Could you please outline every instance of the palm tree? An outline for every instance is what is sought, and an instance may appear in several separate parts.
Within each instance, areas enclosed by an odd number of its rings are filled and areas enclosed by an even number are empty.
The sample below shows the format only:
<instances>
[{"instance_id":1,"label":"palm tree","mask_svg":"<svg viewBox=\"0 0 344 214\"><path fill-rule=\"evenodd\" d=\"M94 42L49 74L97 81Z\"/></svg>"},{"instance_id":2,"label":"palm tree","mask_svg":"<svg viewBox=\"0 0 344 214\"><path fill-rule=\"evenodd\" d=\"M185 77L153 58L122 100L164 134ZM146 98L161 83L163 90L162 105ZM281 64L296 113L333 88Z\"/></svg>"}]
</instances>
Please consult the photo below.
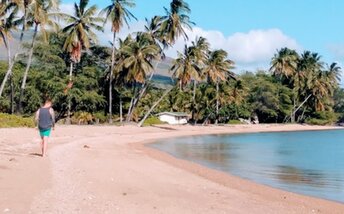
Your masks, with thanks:
<instances>
[{"instance_id":1,"label":"palm tree","mask_svg":"<svg viewBox=\"0 0 344 214\"><path fill-rule=\"evenodd\" d=\"M185 85L189 83L192 79L196 80L200 80L201 78L201 72L202 70L197 63L195 63L194 57L192 53L193 49L192 47L188 47L186 44L184 48L184 53L178 53L178 57L174 61L172 66L170 70L171 71L173 72L172 77L178 80L178 83L180 91L182 91Z\"/></svg>"},{"instance_id":2,"label":"palm tree","mask_svg":"<svg viewBox=\"0 0 344 214\"><path fill-rule=\"evenodd\" d=\"M109 123L112 123L112 90L113 74L115 62L116 39L116 35L120 32L120 30L123 26L124 22L127 26L128 25L128 21L132 18L136 19L136 17L127 9L135 7L135 3L131 0L112 0L112 3L101 11L100 14L105 14L105 22L110 21L111 25L112 25L111 30L113 32L112 51L111 65L110 69L109 92Z\"/></svg>"},{"instance_id":3,"label":"palm tree","mask_svg":"<svg viewBox=\"0 0 344 214\"><path fill-rule=\"evenodd\" d=\"M145 31L143 32L138 32L137 34L141 37L146 39L149 44L154 45L159 48L159 53L160 57L155 59L157 62L150 74L148 80L145 80L140 89L138 93L136 98L134 98L131 108L129 108L128 114L128 118L130 118L132 113L134 109L137 105L139 101L144 95L149 85L149 83L152 79L160 59L164 58L163 49L161 46L163 45L163 39L161 36L160 30L161 22L161 17L159 16L155 16L150 20L146 19Z\"/></svg>"},{"instance_id":4,"label":"palm tree","mask_svg":"<svg viewBox=\"0 0 344 214\"><path fill-rule=\"evenodd\" d=\"M34 32L31 43L29 51L28 59L21 86L18 107L19 112L22 112L22 101L29 71L31 66L33 53L35 42L39 26L43 35L47 35L45 29L46 25L50 26L56 29L58 25L51 19L51 14L48 13L53 9L57 9L58 7L58 0L35 0L30 6L27 12L28 14L29 19L29 23L32 23L34 26Z\"/></svg>"},{"instance_id":5,"label":"palm tree","mask_svg":"<svg viewBox=\"0 0 344 214\"><path fill-rule=\"evenodd\" d=\"M326 104L330 104L332 102L332 98L335 90L338 86L338 83L340 79L340 75L341 69L336 63L332 63L326 70L318 70L312 75L308 81L309 86L312 94L314 99L314 107L315 111L324 111L326 106Z\"/></svg>"},{"instance_id":6,"label":"palm tree","mask_svg":"<svg viewBox=\"0 0 344 214\"><path fill-rule=\"evenodd\" d=\"M296 51L286 48L282 48L275 54L271 61L271 66L270 70L273 74L273 75L278 77L282 79L283 77L288 79L292 77L295 73L297 69L297 66L299 57Z\"/></svg>"},{"instance_id":7,"label":"palm tree","mask_svg":"<svg viewBox=\"0 0 344 214\"><path fill-rule=\"evenodd\" d=\"M209 51L210 44L209 43L204 37L198 37L200 38L196 38L196 40L192 42L191 54L193 57L194 63L196 63L197 64L199 68L203 69L207 60ZM193 88L192 107L192 121L196 122L195 121L195 101L197 84L197 80L195 78L193 81Z\"/></svg>"},{"instance_id":8,"label":"palm tree","mask_svg":"<svg viewBox=\"0 0 344 214\"><path fill-rule=\"evenodd\" d=\"M65 18L67 25L62 31L67 34L64 44L62 48L70 54L70 64L69 83L69 87L73 86L72 85L72 81L73 63L79 63L81 58L82 49L88 49L92 43L97 43L97 37L93 30L102 31L103 29L101 25L97 25L105 20L101 18L96 16L97 11L97 7L94 5L88 8L87 7L89 0L80 0L79 5L74 4L74 15L62 14ZM69 98L68 110L67 123L70 123L71 104L71 100Z\"/></svg>"},{"instance_id":9,"label":"palm tree","mask_svg":"<svg viewBox=\"0 0 344 214\"><path fill-rule=\"evenodd\" d=\"M122 47L119 52L122 57L121 63L119 63L122 68L122 71L126 71L126 82L134 84L134 91L131 104L128 115L127 122L131 120L133 110L133 106L137 101L138 97L136 93L136 83L144 84L146 80L146 75L153 70L152 60L158 58L160 53L160 49L158 45L153 44L146 38L144 34L138 34L135 39L130 42Z\"/></svg>"},{"instance_id":10,"label":"palm tree","mask_svg":"<svg viewBox=\"0 0 344 214\"><path fill-rule=\"evenodd\" d=\"M310 100L316 102L317 98L313 96L317 93L313 90L316 85L320 90L322 83L318 82L318 78L322 76L321 71L323 68L323 62L321 62L321 57L317 53L313 53L309 51L304 51L301 55L298 65L297 70L293 78L294 84L294 109L291 114L291 122L295 122L296 112L302 107ZM301 103L297 107L296 103Z\"/></svg>"},{"instance_id":11,"label":"palm tree","mask_svg":"<svg viewBox=\"0 0 344 214\"><path fill-rule=\"evenodd\" d=\"M161 26L161 32L164 36L164 40L167 45L173 45L177 39L182 35L185 39L189 39L186 33L184 28L190 29L191 30L194 23L190 20L189 15L191 11L188 4L183 0L173 0L170 4L170 8L169 9L165 8L166 15L162 17L163 20Z\"/></svg>"},{"instance_id":12,"label":"palm tree","mask_svg":"<svg viewBox=\"0 0 344 214\"><path fill-rule=\"evenodd\" d=\"M5 3L0 5L0 44L2 43L4 44L7 51L8 68L4 78L2 81L0 88L0 96L1 98L6 83L8 79L12 74L13 64L14 66L14 61L12 58L10 45L9 40L11 36L11 31L16 29L16 27L20 22L20 21L16 19L17 9L14 4L9 3Z\"/></svg>"},{"instance_id":13,"label":"palm tree","mask_svg":"<svg viewBox=\"0 0 344 214\"><path fill-rule=\"evenodd\" d=\"M173 45L177 39L182 35L186 41L188 38L184 28L191 29L195 23L190 20L189 15L191 11L188 4L183 0L173 0L170 4L170 9L165 8L166 15L162 17L162 20L160 28L160 32L163 43L166 48L169 45ZM172 89L168 89L163 95L151 108L145 115L143 119L140 121L139 126L142 126L145 120L158 104L162 101L164 96L167 96Z\"/></svg>"},{"instance_id":14,"label":"palm tree","mask_svg":"<svg viewBox=\"0 0 344 214\"><path fill-rule=\"evenodd\" d=\"M275 54L271 61L271 65L270 70L273 74L274 76L279 78L281 81L286 80L288 81L287 84L291 84L293 85L294 95L294 108L296 108L298 97L299 96L297 92L299 91L302 76L302 72L300 72L299 67L299 62L300 58L297 52L288 48L282 48ZM291 115L291 119L293 123L295 120L295 115Z\"/></svg>"},{"instance_id":15,"label":"palm tree","mask_svg":"<svg viewBox=\"0 0 344 214\"><path fill-rule=\"evenodd\" d=\"M234 68L234 62L228 59L227 60L228 54L226 51L222 50L216 50L209 53L209 57L204 70L205 75L208 77L208 81L210 81L216 84L216 115L216 119L215 123L217 124L218 122L219 108L219 86L220 80L223 81L227 80L228 77L235 78L235 77L234 73L230 70Z\"/></svg>"}]
</instances>

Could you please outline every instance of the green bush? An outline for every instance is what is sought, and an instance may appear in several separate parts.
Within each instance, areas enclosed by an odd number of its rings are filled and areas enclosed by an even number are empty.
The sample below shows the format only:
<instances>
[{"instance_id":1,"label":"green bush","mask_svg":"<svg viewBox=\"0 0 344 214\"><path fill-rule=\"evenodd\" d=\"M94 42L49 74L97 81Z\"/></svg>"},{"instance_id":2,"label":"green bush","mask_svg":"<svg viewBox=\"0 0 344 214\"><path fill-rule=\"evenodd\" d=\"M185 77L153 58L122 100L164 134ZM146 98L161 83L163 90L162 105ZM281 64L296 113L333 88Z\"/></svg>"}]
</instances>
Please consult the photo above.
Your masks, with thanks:
<instances>
[{"instance_id":1,"label":"green bush","mask_svg":"<svg viewBox=\"0 0 344 214\"><path fill-rule=\"evenodd\" d=\"M93 122L93 115L91 113L85 112L76 112L71 119L72 124L76 124L81 125L81 124L85 125L89 124Z\"/></svg>"},{"instance_id":2,"label":"green bush","mask_svg":"<svg viewBox=\"0 0 344 214\"><path fill-rule=\"evenodd\" d=\"M239 124L243 124L241 121L237 120L229 120L227 124L235 125Z\"/></svg>"},{"instance_id":3,"label":"green bush","mask_svg":"<svg viewBox=\"0 0 344 214\"><path fill-rule=\"evenodd\" d=\"M318 125L322 126L327 125L331 125L332 123L331 121L319 119L313 118L309 118L311 119L307 119L305 122L308 124L313 125Z\"/></svg>"},{"instance_id":4,"label":"green bush","mask_svg":"<svg viewBox=\"0 0 344 214\"><path fill-rule=\"evenodd\" d=\"M324 111L322 112L317 112L313 114L311 118L306 119L305 123L312 125L330 125L336 122L338 118L338 116L333 112L328 111Z\"/></svg>"},{"instance_id":5,"label":"green bush","mask_svg":"<svg viewBox=\"0 0 344 214\"><path fill-rule=\"evenodd\" d=\"M4 128L19 127L29 127L31 128L35 127L34 121L33 117L23 117L15 115L6 114L4 113L0 113L0 128Z\"/></svg>"},{"instance_id":6,"label":"green bush","mask_svg":"<svg viewBox=\"0 0 344 214\"><path fill-rule=\"evenodd\" d=\"M143 125L145 126L149 126L156 125L165 124L164 122L160 121L161 120L157 117L150 117L146 119Z\"/></svg>"},{"instance_id":7,"label":"green bush","mask_svg":"<svg viewBox=\"0 0 344 214\"><path fill-rule=\"evenodd\" d=\"M98 112L93 115L95 120L97 120L95 121L99 120L99 123L106 123L107 121L107 116L105 116L105 114L101 112Z\"/></svg>"}]
</instances>

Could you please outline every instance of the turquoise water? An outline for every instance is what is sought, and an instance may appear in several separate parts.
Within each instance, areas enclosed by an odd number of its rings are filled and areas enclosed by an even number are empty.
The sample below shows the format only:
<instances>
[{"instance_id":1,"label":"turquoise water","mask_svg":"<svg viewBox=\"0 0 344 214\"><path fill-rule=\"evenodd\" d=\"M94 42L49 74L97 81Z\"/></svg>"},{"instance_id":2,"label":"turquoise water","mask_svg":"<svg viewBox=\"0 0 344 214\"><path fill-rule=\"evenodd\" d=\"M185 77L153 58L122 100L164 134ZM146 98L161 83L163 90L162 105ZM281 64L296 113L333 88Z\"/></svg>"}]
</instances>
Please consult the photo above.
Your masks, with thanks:
<instances>
[{"instance_id":1,"label":"turquoise water","mask_svg":"<svg viewBox=\"0 0 344 214\"><path fill-rule=\"evenodd\" d=\"M189 160L203 165L263 184L293 192L325 199L332 200L344 203L344 130L333 130L329 131L313 131L291 132L263 133L258 133L234 135L214 135L186 137L162 140L150 146L168 153L178 158Z\"/></svg>"}]
</instances>

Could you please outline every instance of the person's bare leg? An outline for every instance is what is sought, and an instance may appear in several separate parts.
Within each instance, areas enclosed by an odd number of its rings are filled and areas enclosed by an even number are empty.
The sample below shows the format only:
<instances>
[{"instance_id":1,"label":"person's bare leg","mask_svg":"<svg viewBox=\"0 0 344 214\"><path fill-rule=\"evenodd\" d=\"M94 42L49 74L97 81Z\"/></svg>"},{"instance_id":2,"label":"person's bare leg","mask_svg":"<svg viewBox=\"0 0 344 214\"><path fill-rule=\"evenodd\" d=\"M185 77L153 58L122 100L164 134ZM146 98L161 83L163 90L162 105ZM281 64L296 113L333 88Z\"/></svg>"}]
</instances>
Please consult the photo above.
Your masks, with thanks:
<instances>
[{"instance_id":1,"label":"person's bare leg","mask_svg":"<svg viewBox=\"0 0 344 214\"><path fill-rule=\"evenodd\" d=\"M43 137L42 152L42 157L45 157L46 155L47 145L49 137L45 136Z\"/></svg>"},{"instance_id":2,"label":"person's bare leg","mask_svg":"<svg viewBox=\"0 0 344 214\"><path fill-rule=\"evenodd\" d=\"M44 148L44 138L42 135L41 140L41 155L43 158Z\"/></svg>"}]
</instances>

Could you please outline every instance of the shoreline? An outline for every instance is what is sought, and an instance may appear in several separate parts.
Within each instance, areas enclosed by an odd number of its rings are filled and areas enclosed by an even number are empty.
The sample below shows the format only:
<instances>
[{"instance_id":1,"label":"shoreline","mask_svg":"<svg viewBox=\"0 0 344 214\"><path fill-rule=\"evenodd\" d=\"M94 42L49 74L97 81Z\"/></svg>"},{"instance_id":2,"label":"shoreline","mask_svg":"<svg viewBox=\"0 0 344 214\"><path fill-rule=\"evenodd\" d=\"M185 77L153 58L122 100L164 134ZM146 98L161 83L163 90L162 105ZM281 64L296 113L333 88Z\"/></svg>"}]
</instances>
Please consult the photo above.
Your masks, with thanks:
<instances>
[{"instance_id":1,"label":"shoreline","mask_svg":"<svg viewBox=\"0 0 344 214\"><path fill-rule=\"evenodd\" d=\"M133 148L142 150L146 154L153 158L167 163L175 167L182 169L209 180L215 182L228 188L233 188L250 192L254 194L274 194L279 196L275 197L271 196L271 200L282 200L284 204L288 199L290 203L305 203L310 200L315 203L326 204L325 206L338 206L339 213L344 212L344 203L337 201L325 199L293 192L258 183L248 179L233 175L229 173L211 168L192 161L178 158L173 155L150 146L150 144L153 144L161 140L185 137L196 136L221 135L235 135L255 133L284 132L322 131L344 129L343 127L335 126L321 126L299 125L301 129L294 129L282 130L279 128L284 128L289 126L293 126L293 124L281 125L272 124L274 125L263 125L269 127L279 127L274 130L259 129L254 131L250 130L242 130L238 132L230 132L221 130L210 133L194 133L182 134L171 137L164 137L132 144ZM319 208L311 211L319 213L324 210ZM250 126L248 125L232 125L233 127L244 126ZM330 213L331 209L329 209L324 213ZM221 127L231 127L230 125L228 126L219 126ZM332 211L332 213L336 213L336 211ZM219 127L217 126L211 126L214 127Z\"/></svg>"},{"instance_id":2,"label":"shoreline","mask_svg":"<svg viewBox=\"0 0 344 214\"><path fill-rule=\"evenodd\" d=\"M200 165L189 161L178 159L164 152L151 148L147 144L156 142L161 139L195 135L220 134L235 134L257 132L329 130L338 127L264 124L266 125L241 125L200 127L196 126L160 126L139 128L135 126L58 126L52 137L52 142L48 149L48 158L44 159L29 154L39 151L37 144L37 132L32 129L0 129L0 136L5 136L4 140L0 138L0 189L9 194L0 195L0 213L8 209L13 213L21 213L29 211L33 213L111 213L115 212L124 213L188 213L248 213L253 210L257 213L344 213L344 204L289 192L260 184ZM21 178L25 181L25 176L31 176L31 181L46 181L43 183L33 182L30 188L24 192L17 187L25 187L25 182L18 186L14 180ZM41 174L33 170L38 167L42 170ZM16 159L15 164L9 160L12 156ZM18 131L23 132L22 136L18 136ZM18 199L13 196L22 194Z\"/></svg>"},{"instance_id":3,"label":"shoreline","mask_svg":"<svg viewBox=\"0 0 344 214\"><path fill-rule=\"evenodd\" d=\"M230 188L239 188L246 191L252 191L251 187L249 188L243 188L240 183L240 188L236 183L238 182L246 184L250 186L254 185L258 190L260 192L268 190L277 194L291 195L293 197L304 197L313 200L319 200L319 202L327 202L334 203L341 206L344 206L344 203L338 201L325 199L317 197L292 192L256 182L249 179L243 178L232 174L228 172L226 172L209 167L203 165L189 160L179 158L173 155L158 149L150 146L150 144L154 144L161 140L194 136L228 135L236 135L256 133L290 132L318 131L339 130L344 129L343 127L335 126L310 126L306 125L307 129L296 130L292 129L288 130L264 130L233 132L224 132L222 131L211 133L184 134L173 137L164 137L153 140L141 142L138 144L132 144L130 145L137 149L141 149L144 152L151 157L187 171L191 172L197 175L209 180ZM286 196L283 196L283 199L286 199ZM236 181L233 185L232 181ZM227 125L222 127L228 127ZM277 127L281 128L280 126Z\"/></svg>"}]
</instances>

